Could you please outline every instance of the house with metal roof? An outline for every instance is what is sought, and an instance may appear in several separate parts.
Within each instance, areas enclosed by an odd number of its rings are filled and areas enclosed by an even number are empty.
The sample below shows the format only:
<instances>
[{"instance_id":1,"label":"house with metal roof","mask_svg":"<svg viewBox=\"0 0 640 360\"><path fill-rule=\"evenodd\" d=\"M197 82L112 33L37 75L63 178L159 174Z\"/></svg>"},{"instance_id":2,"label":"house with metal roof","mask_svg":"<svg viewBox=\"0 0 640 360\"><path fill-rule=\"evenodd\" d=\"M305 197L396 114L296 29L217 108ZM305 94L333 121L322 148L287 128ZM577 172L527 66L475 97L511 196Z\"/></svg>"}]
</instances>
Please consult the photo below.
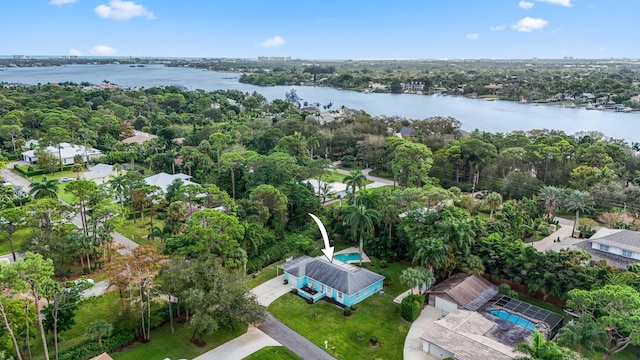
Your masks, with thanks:
<instances>
[{"instance_id":1,"label":"house with metal roof","mask_svg":"<svg viewBox=\"0 0 640 360\"><path fill-rule=\"evenodd\" d=\"M441 309L445 312L453 312L458 309L464 309L474 311L479 309L499 293L497 287L483 277L476 275L471 275L464 273L458 273L432 287L427 293L428 299L428 304L437 308Z\"/></svg>"},{"instance_id":2,"label":"house with metal roof","mask_svg":"<svg viewBox=\"0 0 640 360\"><path fill-rule=\"evenodd\" d=\"M330 261L324 256L314 258L307 256L302 256L290 260L279 266L284 272L284 278L300 296L310 301L315 302L325 297L331 298L338 303L348 306L353 305L382 290L384 277L367 269L342 262L336 259Z\"/></svg>"}]
</instances>

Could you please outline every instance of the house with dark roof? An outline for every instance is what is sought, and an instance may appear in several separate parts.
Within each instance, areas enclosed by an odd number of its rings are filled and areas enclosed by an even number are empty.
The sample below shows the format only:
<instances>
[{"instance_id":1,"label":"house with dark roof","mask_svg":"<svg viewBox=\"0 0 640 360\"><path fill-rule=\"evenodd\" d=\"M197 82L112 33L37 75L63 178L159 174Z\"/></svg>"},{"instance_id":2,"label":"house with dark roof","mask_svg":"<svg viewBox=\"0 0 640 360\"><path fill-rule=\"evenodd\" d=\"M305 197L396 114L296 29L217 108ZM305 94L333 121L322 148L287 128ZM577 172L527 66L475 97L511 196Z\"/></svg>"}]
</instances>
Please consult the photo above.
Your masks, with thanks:
<instances>
[{"instance_id":1,"label":"house with dark roof","mask_svg":"<svg viewBox=\"0 0 640 360\"><path fill-rule=\"evenodd\" d=\"M458 309L465 309L471 311L476 311L490 301L494 296L498 294L498 288L483 277L476 275L471 275L464 273L458 273L432 287L427 293L428 299L428 304L442 310L447 313L456 311Z\"/></svg>"},{"instance_id":2,"label":"house with dark roof","mask_svg":"<svg viewBox=\"0 0 640 360\"><path fill-rule=\"evenodd\" d=\"M586 251L591 255L593 261L606 261L612 266L622 268L626 268L630 263L640 262L640 232L621 229L600 228L593 236L586 240L576 243L568 248L576 247Z\"/></svg>"},{"instance_id":3,"label":"house with dark roof","mask_svg":"<svg viewBox=\"0 0 640 360\"><path fill-rule=\"evenodd\" d=\"M300 296L315 302L325 297L329 297L335 301L346 306L351 306L382 290L384 276L360 267L345 263L336 259L331 262L324 256L314 258L307 256L302 256L290 260L279 266L284 272L284 278Z\"/></svg>"}]
</instances>

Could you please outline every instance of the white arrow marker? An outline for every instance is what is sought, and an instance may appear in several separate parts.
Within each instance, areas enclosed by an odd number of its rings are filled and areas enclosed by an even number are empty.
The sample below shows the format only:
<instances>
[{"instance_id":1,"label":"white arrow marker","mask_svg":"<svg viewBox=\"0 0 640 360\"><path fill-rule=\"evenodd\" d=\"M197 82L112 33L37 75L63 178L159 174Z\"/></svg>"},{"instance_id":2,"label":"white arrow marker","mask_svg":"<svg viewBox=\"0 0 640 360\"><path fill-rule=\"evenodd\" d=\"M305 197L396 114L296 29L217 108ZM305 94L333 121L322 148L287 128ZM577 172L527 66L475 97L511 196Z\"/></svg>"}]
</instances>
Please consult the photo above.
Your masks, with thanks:
<instances>
[{"instance_id":1,"label":"white arrow marker","mask_svg":"<svg viewBox=\"0 0 640 360\"><path fill-rule=\"evenodd\" d=\"M331 263L333 261L334 247L329 245L329 239L325 228L323 224L320 219L316 216L310 213L309 214L317 224L321 232L322 237L324 242L324 246L325 248L321 250Z\"/></svg>"}]
</instances>

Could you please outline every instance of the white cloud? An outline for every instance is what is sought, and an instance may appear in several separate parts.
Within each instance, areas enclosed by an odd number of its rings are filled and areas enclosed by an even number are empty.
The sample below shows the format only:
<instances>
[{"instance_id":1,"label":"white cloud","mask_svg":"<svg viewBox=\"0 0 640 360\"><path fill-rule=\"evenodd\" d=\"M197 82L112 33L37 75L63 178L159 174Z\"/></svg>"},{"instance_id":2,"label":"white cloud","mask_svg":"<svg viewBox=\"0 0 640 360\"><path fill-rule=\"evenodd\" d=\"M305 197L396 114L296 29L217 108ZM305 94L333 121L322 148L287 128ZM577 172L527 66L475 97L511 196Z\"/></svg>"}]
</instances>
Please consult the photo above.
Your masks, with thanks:
<instances>
[{"instance_id":1,"label":"white cloud","mask_svg":"<svg viewBox=\"0 0 640 360\"><path fill-rule=\"evenodd\" d=\"M573 0L535 0L539 2L544 2L555 5L560 5L566 7L571 7L574 5L570 2Z\"/></svg>"},{"instance_id":2,"label":"white cloud","mask_svg":"<svg viewBox=\"0 0 640 360\"><path fill-rule=\"evenodd\" d=\"M529 2L522 0L519 3L519 7L524 9L528 9L533 8L535 4L533 2Z\"/></svg>"},{"instance_id":3,"label":"white cloud","mask_svg":"<svg viewBox=\"0 0 640 360\"><path fill-rule=\"evenodd\" d=\"M90 53L93 55L102 56L108 56L113 55L118 52L117 51L116 49L105 45L97 45L90 49Z\"/></svg>"},{"instance_id":4,"label":"white cloud","mask_svg":"<svg viewBox=\"0 0 640 360\"><path fill-rule=\"evenodd\" d=\"M149 19L153 19L155 18L154 14L142 5L136 4L132 1L112 0L107 4L109 5L103 4L98 6L93 10L97 15L103 18L107 18L117 20L127 20L134 17L145 16Z\"/></svg>"},{"instance_id":5,"label":"white cloud","mask_svg":"<svg viewBox=\"0 0 640 360\"><path fill-rule=\"evenodd\" d=\"M492 31L503 31L506 27L506 25L502 24L504 25L495 26L491 26L489 29Z\"/></svg>"},{"instance_id":6,"label":"white cloud","mask_svg":"<svg viewBox=\"0 0 640 360\"><path fill-rule=\"evenodd\" d=\"M69 55L74 56L81 56L82 54L83 53L79 50L73 48L69 50Z\"/></svg>"},{"instance_id":7,"label":"white cloud","mask_svg":"<svg viewBox=\"0 0 640 360\"><path fill-rule=\"evenodd\" d=\"M278 47L283 45L286 43L285 39L280 36L273 36L275 37L268 38L262 42L260 44L261 47L269 48Z\"/></svg>"},{"instance_id":8,"label":"white cloud","mask_svg":"<svg viewBox=\"0 0 640 360\"><path fill-rule=\"evenodd\" d=\"M51 5L55 5L59 6L67 4L75 3L78 0L52 0L48 3Z\"/></svg>"},{"instance_id":9,"label":"white cloud","mask_svg":"<svg viewBox=\"0 0 640 360\"><path fill-rule=\"evenodd\" d=\"M471 33L466 35L466 38L470 40L477 40L479 38L479 34L477 33Z\"/></svg>"},{"instance_id":10,"label":"white cloud","mask_svg":"<svg viewBox=\"0 0 640 360\"><path fill-rule=\"evenodd\" d=\"M539 30L543 28L548 25L548 21L538 18L525 17L515 24L510 27L520 32L530 32L534 30Z\"/></svg>"}]
</instances>

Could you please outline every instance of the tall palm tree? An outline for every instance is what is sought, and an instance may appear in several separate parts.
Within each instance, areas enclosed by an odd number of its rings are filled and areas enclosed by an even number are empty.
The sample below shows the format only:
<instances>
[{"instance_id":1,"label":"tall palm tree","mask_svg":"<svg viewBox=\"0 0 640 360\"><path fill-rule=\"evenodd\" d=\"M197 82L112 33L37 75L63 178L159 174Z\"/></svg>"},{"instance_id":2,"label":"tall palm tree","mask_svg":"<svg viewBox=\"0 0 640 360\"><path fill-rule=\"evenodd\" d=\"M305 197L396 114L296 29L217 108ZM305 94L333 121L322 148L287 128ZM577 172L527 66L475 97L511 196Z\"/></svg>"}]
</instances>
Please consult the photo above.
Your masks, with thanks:
<instances>
[{"instance_id":1,"label":"tall palm tree","mask_svg":"<svg viewBox=\"0 0 640 360\"><path fill-rule=\"evenodd\" d=\"M572 235L575 234L576 230L579 229L579 218L580 212L589 212L593 207L594 203L593 199L588 191L574 190L567 195L564 201L564 205L566 209L575 211L575 219L573 227Z\"/></svg>"},{"instance_id":2,"label":"tall palm tree","mask_svg":"<svg viewBox=\"0 0 640 360\"><path fill-rule=\"evenodd\" d=\"M350 174L344 177L343 181L347 186L352 188L353 200L353 204L355 204L356 196L356 188L361 189L366 187L366 177L362 174L362 170L354 169L350 171Z\"/></svg>"},{"instance_id":3,"label":"tall palm tree","mask_svg":"<svg viewBox=\"0 0 640 360\"><path fill-rule=\"evenodd\" d=\"M433 238L429 238L427 239L421 240L416 243L416 254L414 255L413 262L423 266L427 269L432 271L435 270L442 270L448 267L450 263L450 247L441 240L443 239Z\"/></svg>"},{"instance_id":4,"label":"tall palm tree","mask_svg":"<svg viewBox=\"0 0 640 360\"><path fill-rule=\"evenodd\" d=\"M558 187L552 186L545 186L539 190L539 195L544 204L545 210L545 217L548 219L553 219L555 215L556 210L561 206L564 195L564 191Z\"/></svg>"},{"instance_id":5,"label":"tall palm tree","mask_svg":"<svg viewBox=\"0 0 640 360\"><path fill-rule=\"evenodd\" d=\"M244 220L239 224L244 228L243 247L248 254L250 248L255 252L257 252L259 246L262 242L263 238L262 233L262 227L257 223Z\"/></svg>"},{"instance_id":6,"label":"tall palm tree","mask_svg":"<svg viewBox=\"0 0 640 360\"><path fill-rule=\"evenodd\" d=\"M372 234L375 229L375 224L379 219L380 215L379 212L373 209L368 209L361 205L349 205L345 212L344 222L351 227L351 232L354 239L359 238L359 244L360 266L362 266L363 250L363 238L365 234Z\"/></svg>"},{"instance_id":7,"label":"tall palm tree","mask_svg":"<svg viewBox=\"0 0 640 360\"><path fill-rule=\"evenodd\" d=\"M310 149L310 154L312 158L314 155L314 150L319 147L320 143L318 138L314 136L311 136L306 139L307 145L308 145Z\"/></svg>"},{"instance_id":8,"label":"tall palm tree","mask_svg":"<svg viewBox=\"0 0 640 360\"><path fill-rule=\"evenodd\" d=\"M516 345L515 349L520 352L528 355L524 357L518 357L517 359L547 360L561 360L566 359L567 352L565 351L553 341L546 340L544 334L538 331L535 331L532 337L531 343L522 342Z\"/></svg>"},{"instance_id":9,"label":"tall palm tree","mask_svg":"<svg viewBox=\"0 0 640 360\"><path fill-rule=\"evenodd\" d=\"M49 179L44 176L40 182L35 182L31 183L30 188L30 193L35 199L48 198L57 199L58 195L59 187L59 181L55 179Z\"/></svg>"}]
</instances>

